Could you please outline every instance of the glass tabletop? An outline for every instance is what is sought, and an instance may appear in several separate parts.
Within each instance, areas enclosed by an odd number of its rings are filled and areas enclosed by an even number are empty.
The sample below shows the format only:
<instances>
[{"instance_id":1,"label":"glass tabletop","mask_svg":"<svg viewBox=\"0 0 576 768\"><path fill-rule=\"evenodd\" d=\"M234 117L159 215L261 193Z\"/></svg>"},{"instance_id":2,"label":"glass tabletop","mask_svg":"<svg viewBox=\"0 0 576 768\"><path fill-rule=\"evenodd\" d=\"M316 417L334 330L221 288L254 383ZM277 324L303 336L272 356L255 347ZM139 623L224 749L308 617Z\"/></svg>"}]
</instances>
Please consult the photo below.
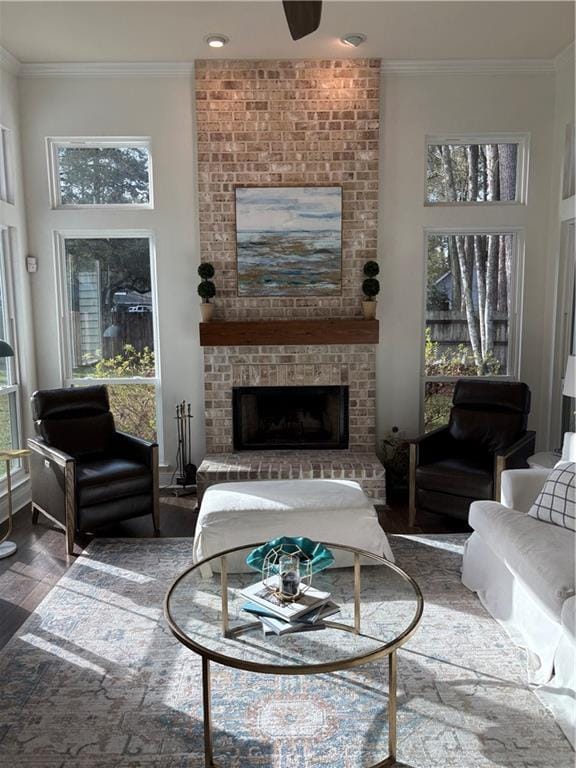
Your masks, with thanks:
<instances>
[{"instance_id":1,"label":"glass tabletop","mask_svg":"<svg viewBox=\"0 0 576 768\"><path fill-rule=\"evenodd\" d=\"M314 631L296 632L284 635L264 634L260 621L242 609L248 599L241 594L241 590L259 581L262 575L257 572L228 573L228 562L246 557L259 543L228 550L193 566L179 576L168 591L165 602L165 613L171 630L182 643L205 658L230 666L253 671L281 674L301 674L332 671L355 666L388 654L407 641L417 628L423 609L422 595L416 582L402 570L382 557L352 548L326 543L328 549L346 551L352 566L345 568L330 568L313 576L312 587L330 593L331 599L340 607L340 612L326 619L325 628Z\"/></svg>"}]
</instances>

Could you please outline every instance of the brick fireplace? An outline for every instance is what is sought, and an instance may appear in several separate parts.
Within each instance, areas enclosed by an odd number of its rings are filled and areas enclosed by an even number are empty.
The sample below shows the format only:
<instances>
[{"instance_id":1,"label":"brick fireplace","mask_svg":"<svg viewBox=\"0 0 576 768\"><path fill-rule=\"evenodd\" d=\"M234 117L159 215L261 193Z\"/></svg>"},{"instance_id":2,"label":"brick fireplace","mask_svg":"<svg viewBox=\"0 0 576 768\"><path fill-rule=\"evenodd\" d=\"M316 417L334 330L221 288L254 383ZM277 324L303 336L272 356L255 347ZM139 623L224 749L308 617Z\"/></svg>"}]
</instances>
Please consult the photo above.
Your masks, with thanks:
<instances>
[{"instance_id":1,"label":"brick fireplace","mask_svg":"<svg viewBox=\"0 0 576 768\"><path fill-rule=\"evenodd\" d=\"M379 503L385 502L384 469L375 455L375 345L346 345L274 346L231 346L205 347L205 427L208 454L198 471L199 496L208 485L225 480L302 477L344 477L358 480L366 492ZM234 387L298 386L348 386L348 420L349 448L345 450L317 451L277 451L235 452L233 445L232 399Z\"/></svg>"},{"instance_id":2,"label":"brick fireplace","mask_svg":"<svg viewBox=\"0 0 576 768\"><path fill-rule=\"evenodd\" d=\"M199 496L207 485L225 480L296 477L344 477L358 480L371 497L384 502L384 470L375 454L375 355L377 335L364 344L367 326L361 318L362 265L377 256L378 149L379 131L379 59L319 61L203 61L196 64L196 107L198 146L200 257L214 266L217 292L215 314L220 336L217 342L203 341L207 456L198 470ZM234 192L236 186L342 185L342 295L321 298L316 296L243 298L237 295ZM348 448L344 450L233 451L232 399L234 387L291 387L295 386L348 386ZM270 331L270 320L282 323L299 320L313 322L335 321L322 338L290 340ZM233 328L251 320L262 329L238 342ZM339 322L357 327L352 342L340 336Z\"/></svg>"},{"instance_id":3,"label":"brick fireplace","mask_svg":"<svg viewBox=\"0 0 576 768\"><path fill-rule=\"evenodd\" d=\"M228 347L204 347L205 373L205 411L206 445L208 453L230 453L233 449L232 396L234 387L313 386L347 385L349 389L349 449L353 452L367 452L375 449L375 349L373 345L332 345L328 346Z\"/></svg>"}]
</instances>

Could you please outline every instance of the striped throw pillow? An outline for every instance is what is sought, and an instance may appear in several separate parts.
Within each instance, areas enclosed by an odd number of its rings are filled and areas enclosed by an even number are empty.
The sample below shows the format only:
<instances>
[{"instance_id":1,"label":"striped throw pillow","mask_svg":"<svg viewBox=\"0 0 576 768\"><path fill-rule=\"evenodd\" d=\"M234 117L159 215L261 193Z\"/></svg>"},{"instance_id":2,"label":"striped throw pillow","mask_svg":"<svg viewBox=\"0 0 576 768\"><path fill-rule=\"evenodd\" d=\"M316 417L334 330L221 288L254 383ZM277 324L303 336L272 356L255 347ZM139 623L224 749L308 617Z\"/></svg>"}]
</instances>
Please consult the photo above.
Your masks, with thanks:
<instances>
[{"instance_id":1,"label":"striped throw pillow","mask_svg":"<svg viewBox=\"0 0 576 768\"><path fill-rule=\"evenodd\" d=\"M537 519L576 531L575 499L576 471L576 462L559 462L549 475L542 490L529 511L529 515Z\"/></svg>"}]
</instances>

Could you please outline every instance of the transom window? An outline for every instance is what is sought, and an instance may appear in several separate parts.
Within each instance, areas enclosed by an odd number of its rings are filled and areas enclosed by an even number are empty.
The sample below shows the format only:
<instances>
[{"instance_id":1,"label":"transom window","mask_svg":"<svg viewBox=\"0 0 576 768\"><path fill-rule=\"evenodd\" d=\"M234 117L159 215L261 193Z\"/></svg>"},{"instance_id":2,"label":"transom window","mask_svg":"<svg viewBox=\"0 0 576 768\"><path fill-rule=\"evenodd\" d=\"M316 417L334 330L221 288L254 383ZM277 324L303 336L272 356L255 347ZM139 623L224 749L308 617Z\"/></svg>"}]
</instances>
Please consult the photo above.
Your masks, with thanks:
<instances>
[{"instance_id":1,"label":"transom window","mask_svg":"<svg viewBox=\"0 0 576 768\"><path fill-rule=\"evenodd\" d=\"M150 149L148 140L48 139L48 149L50 165L52 207L56 208L113 207L152 208L152 182Z\"/></svg>"},{"instance_id":2,"label":"transom window","mask_svg":"<svg viewBox=\"0 0 576 768\"><path fill-rule=\"evenodd\" d=\"M427 159L425 202L430 205L445 204L525 203L525 190L527 147L528 140L526 136L493 135L481 137L463 136L427 137L426 145Z\"/></svg>"},{"instance_id":3,"label":"transom window","mask_svg":"<svg viewBox=\"0 0 576 768\"><path fill-rule=\"evenodd\" d=\"M108 384L111 406L118 428L145 439L154 440L157 436L160 380L156 357L157 350L155 317L156 311L152 242L149 236L125 235L106 236L99 235L60 236L59 245L59 267L62 289L63 340L65 363L65 386L75 386L102 382Z\"/></svg>"},{"instance_id":4,"label":"transom window","mask_svg":"<svg viewBox=\"0 0 576 768\"><path fill-rule=\"evenodd\" d=\"M516 326L518 293L516 287L519 261L518 234L510 232L428 232L426 242L426 309L424 363L424 429L429 430L446 423L456 380L463 377L514 377L517 372Z\"/></svg>"}]
</instances>

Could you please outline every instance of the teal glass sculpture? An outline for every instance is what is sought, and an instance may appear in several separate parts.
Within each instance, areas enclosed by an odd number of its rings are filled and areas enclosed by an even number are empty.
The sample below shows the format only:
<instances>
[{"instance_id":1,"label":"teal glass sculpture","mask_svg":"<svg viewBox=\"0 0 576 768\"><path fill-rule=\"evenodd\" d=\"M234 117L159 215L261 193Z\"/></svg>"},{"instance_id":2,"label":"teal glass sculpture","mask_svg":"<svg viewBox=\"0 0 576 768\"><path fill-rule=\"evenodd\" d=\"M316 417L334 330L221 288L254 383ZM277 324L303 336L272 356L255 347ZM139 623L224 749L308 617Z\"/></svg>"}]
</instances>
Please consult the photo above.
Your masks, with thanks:
<instances>
[{"instance_id":1,"label":"teal glass sculpture","mask_svg":"<svg viewBox=\"0 0 576 768\"><path fill-rule=\"evenodd\" d=\"M334 555L322 543L316 542L304 537L278 537L253 550L246 558L247 565L257 571L263 572L265 567L272 575L279 572L280 558L285 555L297 556L307 572L311 575L319 572L330 566L334 561Z\"/></svg>"}]
</instances>

